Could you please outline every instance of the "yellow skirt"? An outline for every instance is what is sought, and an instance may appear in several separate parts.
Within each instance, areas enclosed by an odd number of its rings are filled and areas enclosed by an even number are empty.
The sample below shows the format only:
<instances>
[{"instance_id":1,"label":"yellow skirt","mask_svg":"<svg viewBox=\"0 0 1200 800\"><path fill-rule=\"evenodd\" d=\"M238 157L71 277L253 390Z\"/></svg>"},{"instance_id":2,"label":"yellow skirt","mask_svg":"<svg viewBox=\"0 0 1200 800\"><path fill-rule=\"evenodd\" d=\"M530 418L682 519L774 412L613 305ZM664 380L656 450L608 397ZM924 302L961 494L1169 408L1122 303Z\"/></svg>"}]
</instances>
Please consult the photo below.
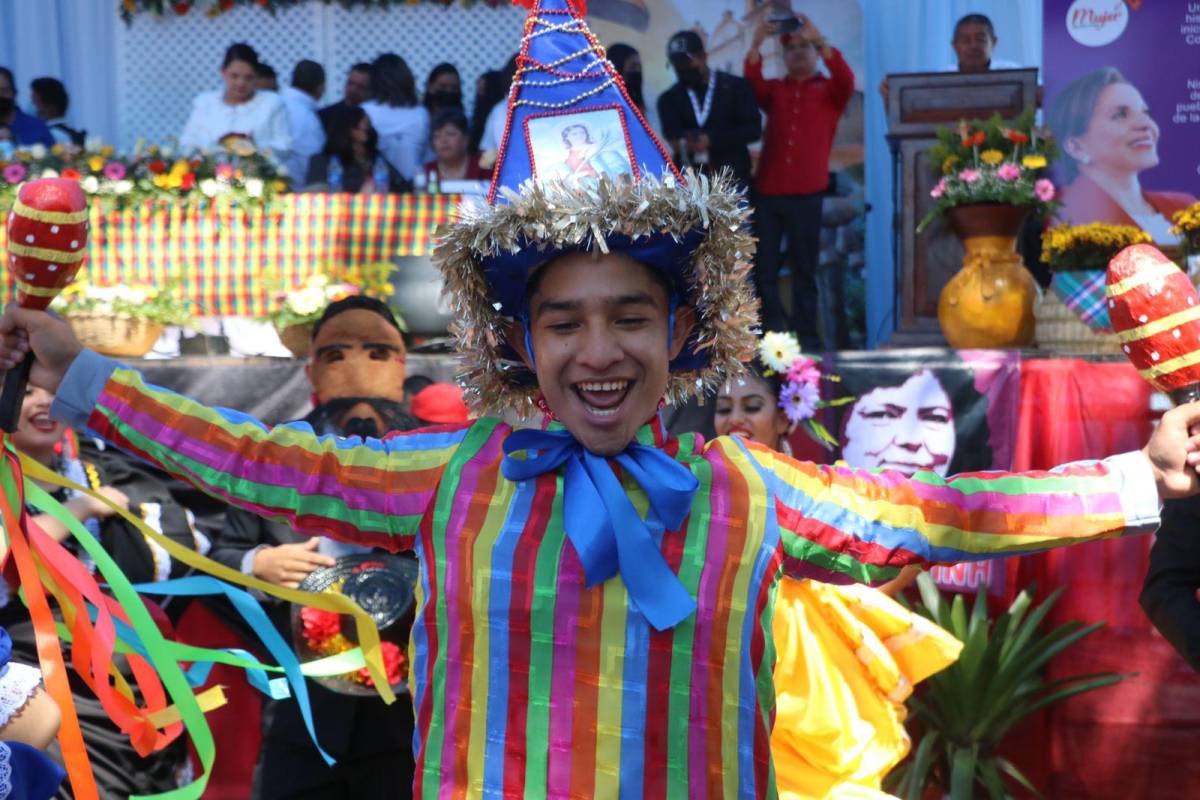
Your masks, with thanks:
<instances>
[{"instance_id":1,"label":"yellow skirt","mask_svg":"<svg viewBox=\"0 0 1200 800\"><path fill-rule=\"evenodd\" d=\"M963 645L942 628L907 610L883 593L861 585L839 586L784 578L781 582L774 612L776 714L771 743L780 798L890 798L880 790L882 779L908 752L911 744L903 725L906 712L903 704L915 684L955 662Z\"/></svg>"}]
</instances>

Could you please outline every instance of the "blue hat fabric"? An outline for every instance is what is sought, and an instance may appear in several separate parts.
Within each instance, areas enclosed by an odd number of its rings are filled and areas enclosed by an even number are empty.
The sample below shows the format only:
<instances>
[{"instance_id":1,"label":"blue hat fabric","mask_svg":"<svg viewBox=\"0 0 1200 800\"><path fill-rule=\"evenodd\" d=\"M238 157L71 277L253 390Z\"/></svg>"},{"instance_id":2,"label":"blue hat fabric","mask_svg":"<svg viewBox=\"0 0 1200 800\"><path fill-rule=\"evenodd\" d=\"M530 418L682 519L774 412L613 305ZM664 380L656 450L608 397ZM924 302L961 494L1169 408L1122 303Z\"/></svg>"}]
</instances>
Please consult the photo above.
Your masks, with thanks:
<instances>
[{"instance_id":1,"label":"blue hat fabric","mask_svg":"<svg viewBox=\"0 0 1200 800\"><path fill-rule=\"evenodd\" d=\"M526 285L533 271L561 254L579 251L620 252L668 274L679 301L695 306L700 321L672 368L669 399L680 400L740 371L754 351L758 304L747 280L755 243L747 231L748 208L731 178L681 174L630 98L620 77L580 13L581 0L527 0L532 7L525 24L500 152L487 205L463 203L457 220L440 232L434 258L442 271L456 317L454 328L465 365L460 377L468 405L483 411L498 411L534 401L537 380L505 341L507 321L524 317Z\"/></svg>"}]
</instances>

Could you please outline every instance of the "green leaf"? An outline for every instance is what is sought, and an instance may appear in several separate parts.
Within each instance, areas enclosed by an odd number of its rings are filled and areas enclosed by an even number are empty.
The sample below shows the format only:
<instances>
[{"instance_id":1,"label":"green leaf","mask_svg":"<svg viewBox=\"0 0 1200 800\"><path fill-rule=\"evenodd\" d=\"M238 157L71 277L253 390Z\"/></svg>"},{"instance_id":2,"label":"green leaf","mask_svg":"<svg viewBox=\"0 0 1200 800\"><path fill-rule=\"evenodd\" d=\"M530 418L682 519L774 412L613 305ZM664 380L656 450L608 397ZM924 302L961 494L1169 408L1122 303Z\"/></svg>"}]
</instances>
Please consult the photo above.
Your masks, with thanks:
<instances>
[{"instance_id":1,"label":"green leaf","mask_svg":"<svg viewBox=\"0 0 1200 800\"><path fill-rule=\"evenodd\" d=\"M1043 796L1015 765L1006 759L1002 758L995 758L996 765L1002 772L1015 781L1025 789L1036 797L1042 798Z\"/></svg>"},{"instance_id":2,"label":"green leaf","mask_svg":"<svg viewBox=\"0 0 1200 800\"><path fill-rule=\"evenodd\" d=\"M955 800L972 800L976 775L977 753L976 748L964 748L957 748L954 754L951 767L950 796Z\"/></svg>"},{"instance_id":3,"label":"green leaf","mask_svg":"<svg viewBox=\"0 0 1200 800\"><path fill-rule=\"evenodd\" d=\"M994 758L980 760L977 770L991 800L1007 800L1010 796L1004 784Z\"/></svg>"},{"instance_id":4,"label":"green leaf","mask_svg":"<svg viewBox=\"0 0 1200 800\"><path fill-rule=\"evenodd\" d=\"M920 800L927 784L930 768L933 762L933 754L940 738L937 730L928 730L921 739L916 748L912 759L907 784L904 793L906 800Z\"/></svg>"}]
</instances>

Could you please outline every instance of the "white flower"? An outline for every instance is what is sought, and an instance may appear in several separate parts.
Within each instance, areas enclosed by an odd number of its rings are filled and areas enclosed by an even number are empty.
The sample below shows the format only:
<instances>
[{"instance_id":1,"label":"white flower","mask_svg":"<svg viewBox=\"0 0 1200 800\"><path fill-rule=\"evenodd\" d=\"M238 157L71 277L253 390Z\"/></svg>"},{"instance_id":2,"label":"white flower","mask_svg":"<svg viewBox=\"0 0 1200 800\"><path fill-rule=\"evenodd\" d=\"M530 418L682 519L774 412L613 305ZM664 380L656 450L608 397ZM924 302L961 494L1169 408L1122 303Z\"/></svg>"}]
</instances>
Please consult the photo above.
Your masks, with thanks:
<instances>
[{"instance_id":1,"label":"white flower","mask_svg":"<svg viewBox=\"0 0 1200 800\"><path fill-rule=\"evenodd\" d=\"M103 146L103 139L99 136L90 136L86 138L84 146L86 151L91 152L98 152Z\"/></svg>"},{"instance_id":2,"label":"white flower","mask_svg":"<svg viewBox=\"0 0 1200 800\"><path fill-rule=\"evenodd\" d=\"M47 154L47 149L43 144L35 143L29 149L30 155L35 160L39 160L45 158Z\"/></svg>"},{"instance_id":3,"label":"white flower","mask_svg":"<svg viewBox=\"0 0 1200 800\"><path fill-rule=\"evenodd\" d=\"M127 194L133 189L133 181L126 179L113 182L113 189L116 194Z\"/></svg>"},{"instance_id":4,"label":"white flower","mask_svg":"<svg viewBox=\"0 0 1200 800\"><path fill-rule=\"evenodd\" d=\"M801 350L795 336L789 333L769 332L764 334L759 345L759 355L764 364L770 369L776 372L786 372L794 361L801 355Z\"/></svg>"},{"instance_id":5,"label":"white flower","mask_svg":"<svg viewBox=\"0 0 1200 800\"><path fill-rule=\"evenodd\" d=\"M89 194L94 194L98 192L99 188L99 181L97 177L93 175L88 175L83 177L80 183L83 190Z\"/></svg>"},{"instance_id":6,"label":"white flower","mask_svg":"<svg viewBox=\"0 0 1200 800\"><path fill-rule=\"evenodd\" d=\"M213 198L217 193L219 188L217 181L211 178L206 178L201 181L199 185L200 190L206 197Z\"/></svg>"},{"instance_id":7,"label":"white flower","mask_svg":"<svg viewBox=\"0 0 1200 800\"><path fill-rule=\"evenodd\" d=\"M59 177L59 173L55 170L51 168L47 168L42 171L40 177L44 179L47 178L55 178Z\"/></svg>"},{"instance_id":8,"label":"white flower","mask_svg":"<svg viewBox=\"0 0 1200 800\"><path fill-rule=\"evenodd\" d=\"M245 181L245 189L248 196L256 198L261 197L264 187L264 183L261 179L255 178L251 178Z\"/></svg>"},{"instance_id":9,"label":"white flower","mask_svg":"<svg viewBox=\"0 0 1200 800\"><path fill-rule=\"evenodd\" d=\"M327 302L324 292L316 287L310 287L293 294L289 299L288 303L295 313L306 316L317 313L325 306Z\"/></svg>"},{"instance_id":10,"label":"white flower","mask_svg":"<svg viewBox=\"0 0 1200 800\"><path fill-rule=\"evenodd\" d=\"M173 152L173 148L169 144L163 145L160 149L160 154L161 158L165 160L171 158Z\"/></svg>"}]
</instances>

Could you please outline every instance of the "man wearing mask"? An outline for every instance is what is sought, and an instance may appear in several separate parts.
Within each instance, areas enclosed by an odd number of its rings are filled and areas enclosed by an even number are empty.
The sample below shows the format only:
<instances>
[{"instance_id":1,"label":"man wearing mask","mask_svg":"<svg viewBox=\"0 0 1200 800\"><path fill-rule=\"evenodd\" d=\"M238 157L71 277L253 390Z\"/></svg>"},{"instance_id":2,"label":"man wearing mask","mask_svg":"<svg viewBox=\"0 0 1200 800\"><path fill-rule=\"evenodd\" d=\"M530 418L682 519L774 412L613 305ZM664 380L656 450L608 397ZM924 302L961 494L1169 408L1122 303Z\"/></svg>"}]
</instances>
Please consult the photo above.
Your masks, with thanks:
<instances>
[{"instance_id":1,"label":"man wearing mask","mask_svg":"<svg viewBox=\"0 0 1200 800\"><path fill-rule=\"evenodd\" d=\"M54 139L48 127L39 119L22 111L16 104L16 91L13 73L7 67L0 67L0 156L10 155L13 149L27 147L38 144L50 147L54 145Z\"/></svg>"},{"instance_id":2,"label":"man wearing mask","mask_svg":"<svg viewBox=\"0 0 1200 800\"><path fill-rule=\"evenodd\" d=\"M676 163L713 173L728 166L743 189L749 187L751 179L751 162L748 145L762 137L761 117L749 83L742 78L710 68L701 38L693 31L679 31L668 42L668 58L679 80L658 99L658 109L663 136L673 150Z\"/></svg>"},{"instance_id":3,"label":"man wearing mask","mask_svg":"<svg viewBox=\"0 0 1200 800\"><path fill-rule=\"evenodd\" d=\"M268 701L263 710L263 739L252 787L252 798L319 797L410 798L413 781L412 737L414 720L411 700L404 694L390 707L374 696L358 697L340 694L310 681L309 686L315 729L322 747L338 760L332 768L325 765L309 738L296 704L292 700ZM314 389L314 409L305 419L317 432L380 438L390 432L420 427L404 406L405 346L394 316L382 302L359 295L331 303L314 328L311 360L305 371ZM275 584L294 588L315 569L333 566L337 557L361 550L320 537L309 539L295 534L289 526L232 508L227 514L225 528L214 543L212 557L227 566ZM290 605L268 598L267 609L285 637L290 637Z\"/></svg>"}]
</instances>

